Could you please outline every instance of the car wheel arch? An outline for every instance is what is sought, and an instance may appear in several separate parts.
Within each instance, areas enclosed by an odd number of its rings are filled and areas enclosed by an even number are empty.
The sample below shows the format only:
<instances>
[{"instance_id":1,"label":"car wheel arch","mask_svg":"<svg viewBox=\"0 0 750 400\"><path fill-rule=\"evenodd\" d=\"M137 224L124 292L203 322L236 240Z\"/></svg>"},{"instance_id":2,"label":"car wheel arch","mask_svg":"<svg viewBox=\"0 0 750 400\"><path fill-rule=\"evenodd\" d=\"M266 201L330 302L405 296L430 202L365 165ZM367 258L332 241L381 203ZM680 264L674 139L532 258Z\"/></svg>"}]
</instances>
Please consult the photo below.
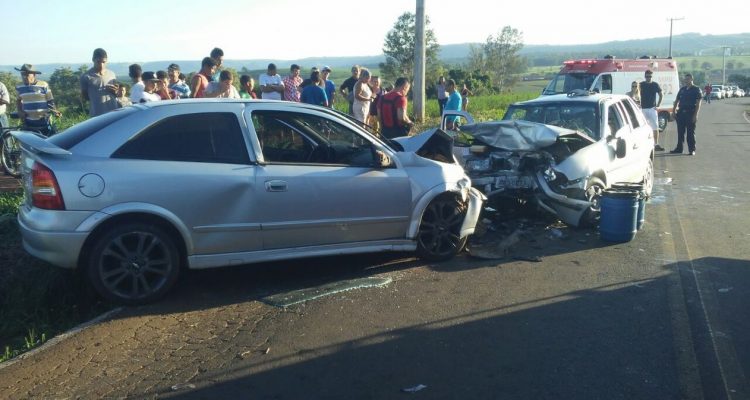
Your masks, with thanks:
<instances>
[{"instance_id":1,"label":"car wheel arch","mask_svg":"<svg viewBox=\"0 0 750 400\"><path fill-rule=\"evenodd\" d=\"M174 241L179 253L181 268L187 268L187 248L186 239L182 233L169 221L161 216L144 212L131 212L114 215L100 222L91 232L87 237L82 247L78 257L78 270L85 271L87 262L93 248L101 237L111 229L125 222L129 223L138 222L157 226L165 231Z\"/></svg>"},{"instance_id":2,"label":"car wheel arch","mask_svg":"<svg viewBox=\"0 0 750 400\"><path fill-rule=\"evenodd\" d=\"M439 197L447 195L453 195L465 202L466 200L460 188L458 187L450 187L450 185L443 186L441 185L425 193L416 203L416 205L412 211L411 220L407 234L407 239L415 239L417 236L423 215L429 204Z\"/></svg>"}]
</instances>

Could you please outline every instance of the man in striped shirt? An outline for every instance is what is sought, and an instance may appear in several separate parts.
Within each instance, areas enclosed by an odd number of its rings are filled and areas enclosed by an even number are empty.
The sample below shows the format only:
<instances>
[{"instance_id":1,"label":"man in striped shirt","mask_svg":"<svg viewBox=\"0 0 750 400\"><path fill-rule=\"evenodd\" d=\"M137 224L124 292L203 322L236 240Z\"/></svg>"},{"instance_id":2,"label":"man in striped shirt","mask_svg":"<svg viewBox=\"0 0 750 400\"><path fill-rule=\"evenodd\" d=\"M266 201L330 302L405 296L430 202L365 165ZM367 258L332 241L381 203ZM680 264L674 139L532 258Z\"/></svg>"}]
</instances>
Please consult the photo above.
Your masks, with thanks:
<instances>
[{"instance_id":1,"label":"man in striped shirt","mask_svg":"<svg viewBox=\"0 0 750 400\"><path fill-rule=\"evenodd\" d=\"M60 112L56 109L52 92L47 83L36 79L36 75L41 73L35 70L31 64L25 64L20 68L14 68L21 72L23 84L16 86L16 90L18 95L17 105L19 117L23 122L24 128L36 130L46 135L52 134L51 126L49 122L49 117L50 113L60 117Z\"/></svg>"}]
</instances>

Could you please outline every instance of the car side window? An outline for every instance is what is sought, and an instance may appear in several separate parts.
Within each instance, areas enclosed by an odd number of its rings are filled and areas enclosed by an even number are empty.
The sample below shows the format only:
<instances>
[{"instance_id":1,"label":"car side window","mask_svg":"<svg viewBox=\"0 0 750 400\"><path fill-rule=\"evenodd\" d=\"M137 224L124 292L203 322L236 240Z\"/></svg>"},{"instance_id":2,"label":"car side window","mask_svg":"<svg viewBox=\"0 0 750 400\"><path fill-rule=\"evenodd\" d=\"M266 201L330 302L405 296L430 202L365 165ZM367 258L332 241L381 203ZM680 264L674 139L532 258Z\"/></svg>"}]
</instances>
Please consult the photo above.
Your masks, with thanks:
<instances>
[{"instance_id":1,"label":"car side window","mask_svg":"<svg viewBox=\"0 0 750 400\"><path fill-rule=\"evenodd\" d=\"M338 165L369 167L375 165L374 150L372 144L358 133L345 126L326 118L310 114L289 112L267 111L255 111L252 115L252 121L262 149L264 160L269 163L290 163Z\"/></svg>"},{"instance_id":2,"label":"car side window","mask_svg":"<svg viewBox=\"0 0 750 400\"><path fill-rule=\"evenodd\" d=\"M616 106L617 105L613 104L608 107L608 111L607 122L610 130L610 134L615 134L619 131L622 126L622 123L618 115L618 111Z\"/></svg>"},{"instance_id":3,"label":"car side window","mask_svg":"<svg viewBox=\"0 0 750 400\"><path fill-rule=\"evenodd\" d=\"M249 164L250 162L244 137L236 115L232 113L196 113L168 117L145 129L127 142L116 151L112 157L117 158L174 161L239 164Z\"/></svg>"},{"instance_id":4,"label":"car side window","mask_svg":"<svg viewBox=\"0 0 750 400\"><path fill-rule=\"evenodd\" d=\"M622 104L626 111L629 116L630 120L632 124L633 128L638 128L640 125L639 121L636 114L636 111L630 101L623 101Z\"/></svg>"}]
</instances>

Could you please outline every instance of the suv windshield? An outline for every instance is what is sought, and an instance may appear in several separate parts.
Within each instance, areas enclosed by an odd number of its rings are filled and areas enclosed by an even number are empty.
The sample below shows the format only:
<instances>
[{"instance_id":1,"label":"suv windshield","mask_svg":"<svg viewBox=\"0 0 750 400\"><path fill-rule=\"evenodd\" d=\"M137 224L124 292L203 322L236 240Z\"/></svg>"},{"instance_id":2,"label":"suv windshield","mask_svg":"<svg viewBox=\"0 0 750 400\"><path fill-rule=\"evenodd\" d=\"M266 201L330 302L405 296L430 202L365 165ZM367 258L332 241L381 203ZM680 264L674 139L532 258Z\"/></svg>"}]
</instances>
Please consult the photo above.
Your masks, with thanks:
<instances>
[{"instance_id":1,"label":"suv windshield","mask_svg":"<svg viewBox=\"0 0 750 400\"><path fill-rule=\"evenodd\" d=\"M552 125L568 129L575 130L584 134L595 140L599 140L601 136L599 112L597 103L593 102L563 102L541 103L538 102L530 104L514 104L509 107L503 119L506 120L522 120Z\"/></svg>"},{"instance_id":2,"label":"suv windshield","mask_svg":"<svg viewBox=\"0 0 750 400\"><path fill-rule=\"evenodd\" d=\"M591 87L597 75L588 73L567 73L565 74L559 74L553 78L543 91L541 95L566 94L574 90L579 89L588 91Z\"/></svg>"}]
</instances>

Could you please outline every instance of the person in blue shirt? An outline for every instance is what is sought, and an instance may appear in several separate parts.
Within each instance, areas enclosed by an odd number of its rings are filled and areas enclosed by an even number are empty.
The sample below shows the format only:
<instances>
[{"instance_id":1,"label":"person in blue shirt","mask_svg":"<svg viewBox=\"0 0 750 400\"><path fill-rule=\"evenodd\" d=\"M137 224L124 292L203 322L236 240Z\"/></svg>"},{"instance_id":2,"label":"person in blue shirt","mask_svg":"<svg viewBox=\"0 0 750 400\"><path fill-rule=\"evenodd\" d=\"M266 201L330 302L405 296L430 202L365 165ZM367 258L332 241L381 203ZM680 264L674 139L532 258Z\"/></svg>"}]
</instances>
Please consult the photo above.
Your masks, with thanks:
<instances>
[{"instance_id":1,"label":"person in blue shirt","mask_svg":"<svg viewBox=\"0 0 750 400\"><path fill-rule=\"evenodd\" d=\"M327 107L329 104L325 89L321 85L320 71L316 71L311 74L311 84L307 85L302 91L300 100L304 103L318 105Z\"/></svg>"},{"instance_id":2,"label":"person in blue shirt","mask_svg":"<svg viewBox=\"0 0 750 400\"><path fill-rule=\"evenodd\" d=\"M445 90L449 95L446 103L444 107L444 111L462 111L462 98L461 94L457 91L455 80L450 79L446 81ZM455 116L456 117L451 117L446 120L446 125L447 129L452 130L456 130L459 117Z\"/></svg>"},{"instance_id":3,"label":"person in blue shirt","mask_svg":"<svg viewBox=\"0 0 750 400\"><path fill-rule=\"evenodd\" d=\"M328 78L332 71L329 66L324 66L321 71L321 78L325 84L325 90L328 100L328 107L334 108L335 95L335 91L336 87L334 82Z\"/></svg>"}]
</instances>

